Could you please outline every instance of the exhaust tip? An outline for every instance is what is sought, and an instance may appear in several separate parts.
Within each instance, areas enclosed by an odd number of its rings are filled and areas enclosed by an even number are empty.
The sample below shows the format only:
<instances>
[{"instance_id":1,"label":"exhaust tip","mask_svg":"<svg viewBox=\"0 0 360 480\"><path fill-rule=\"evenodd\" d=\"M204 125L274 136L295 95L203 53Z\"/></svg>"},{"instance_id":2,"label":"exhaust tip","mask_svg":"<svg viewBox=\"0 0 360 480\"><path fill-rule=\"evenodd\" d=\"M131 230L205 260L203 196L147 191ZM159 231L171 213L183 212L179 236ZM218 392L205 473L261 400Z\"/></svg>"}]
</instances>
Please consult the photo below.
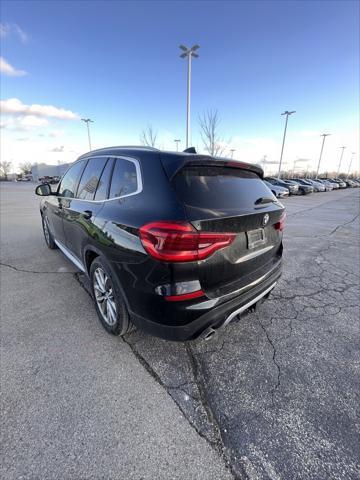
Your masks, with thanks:
<instances>
[{"instance_id":1,"label":"exhaust tip","mask_svg":"<svg viewBox=\"0 0 360 480\"><path fill-rule=\"evenodd\" d=\"M216 332L213 328L210 327L210 328L205 331L202 336L202 338L206 341L210 340L211 339L215 336Z\"/></svg>"}]
</instances>

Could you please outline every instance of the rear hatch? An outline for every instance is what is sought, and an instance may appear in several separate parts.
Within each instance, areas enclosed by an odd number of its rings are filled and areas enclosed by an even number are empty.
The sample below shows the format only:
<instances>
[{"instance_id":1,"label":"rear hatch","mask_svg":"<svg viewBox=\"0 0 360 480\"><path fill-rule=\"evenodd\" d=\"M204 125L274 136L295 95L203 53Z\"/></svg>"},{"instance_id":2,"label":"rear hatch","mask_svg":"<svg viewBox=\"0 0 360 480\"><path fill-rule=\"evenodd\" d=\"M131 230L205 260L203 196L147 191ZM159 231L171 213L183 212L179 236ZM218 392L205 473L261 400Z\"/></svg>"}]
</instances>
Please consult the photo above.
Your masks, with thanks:
<instances>
[{"instance_id":1,"label":"rear hatch","mask_svg":"<svg viewBox=\"0 0 360 480\"><path fill-rule=\"evenodd\" d=\"M261 179L263 170L252 165L215 159L208 157L196 156L196 158L185 162L177 168L168 169L167 173L179 199L183 204L189 221L199 232L236 233L235 237L231 244L217 251L207 258L198 262L198 273L201 286L209 298L213 298L245 290L265 278L273 269L278 267L282 252L282 225L280 221L283 216L284 209Z\"/></svg>"}]
</instances>

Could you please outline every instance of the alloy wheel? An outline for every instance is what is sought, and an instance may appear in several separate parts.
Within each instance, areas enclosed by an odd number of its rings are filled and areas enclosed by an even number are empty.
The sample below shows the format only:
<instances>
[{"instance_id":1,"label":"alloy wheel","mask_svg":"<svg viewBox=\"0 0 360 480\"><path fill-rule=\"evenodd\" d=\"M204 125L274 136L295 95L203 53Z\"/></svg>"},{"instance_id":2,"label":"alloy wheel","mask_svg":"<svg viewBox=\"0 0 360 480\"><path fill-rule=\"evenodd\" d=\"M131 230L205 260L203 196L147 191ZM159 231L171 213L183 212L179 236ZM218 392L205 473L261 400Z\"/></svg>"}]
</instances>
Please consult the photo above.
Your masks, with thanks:
<instances>
[{"instance_id":1,"label":"alloy wheel","mask_svg":"<svg viewBox=\"0 0 360 480\"><path fill-rule=\"evenodd\" d=\"M110 279L102 268L98 267L94 272L93 279L93 283L95 298L96 302L101 313L102 317L106 323L110 326L115 326L117 319L117 309L114 297L113 291L113 287Z\"/></svg>"}]
</instances>

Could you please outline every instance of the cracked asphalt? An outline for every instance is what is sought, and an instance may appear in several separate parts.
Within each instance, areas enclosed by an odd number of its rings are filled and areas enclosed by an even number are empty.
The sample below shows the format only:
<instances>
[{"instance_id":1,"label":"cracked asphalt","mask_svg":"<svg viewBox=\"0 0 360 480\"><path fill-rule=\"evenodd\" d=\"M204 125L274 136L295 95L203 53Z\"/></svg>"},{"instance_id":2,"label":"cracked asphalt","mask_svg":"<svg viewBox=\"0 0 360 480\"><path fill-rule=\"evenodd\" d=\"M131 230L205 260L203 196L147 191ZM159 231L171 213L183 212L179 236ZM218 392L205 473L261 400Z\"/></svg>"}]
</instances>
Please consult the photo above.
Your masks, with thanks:
<instances>
[{"instance_id":1,"label":"cracked asphalt","mask_svg":"<svg viewBox=\"0 0 360 480\"><path fill-rule=\"evenodd\" d=\"M359 479L360 440L359 435L359 300L360 288L359 205L360 190L355 189L286 199L287 223L284 238L284 265L282 278L268 300L252 312L237 319L210 341L183 343L166 342L135 330L123 340L107 336L97 323L85 281L59 252L48 252L42 242L37 209L28 210L27 228L19 236L15 219L7 219L8 232L2 247L2 291L9 280L16 293L2 301L6 314L2 355L2 393L6 385L3 413L5 456L4 478L60 478L49 471L43 451L50 455L50 464L64 472L61 478L123 478L280 479ZM108 410L129 408L120 402L129 400L135 404L137 435L135 442L128 428L131 416L110 415ZM148 452L146 440L156 435L159 428L159 441ZM32 206L36 204L27 185L22 185L24 195ZM26 274L23 270L65 273L56 276L49 274ZM119 430L129 442L124 455L124 442L119 441ZM51 308L50 318L59 316L62 322L49 322L47 306ZM10 212L21 208L21 202L8 206ZM85 401L89 394L94 406L91 410ZM163 455L153 453L156 448L165 448ZM92 433L93 446L84 433ZM40 443L42 450L31 445L31 441ZM55 390L59 403L49 393ZM118 443L108 450L114 437ZM39 372L46 371L39 384ZM68 420L63 411L72 413ZM98 389L92 386L95 377ZM92 420L91 428L85 421Z\"/></svg>"}]
</instances>

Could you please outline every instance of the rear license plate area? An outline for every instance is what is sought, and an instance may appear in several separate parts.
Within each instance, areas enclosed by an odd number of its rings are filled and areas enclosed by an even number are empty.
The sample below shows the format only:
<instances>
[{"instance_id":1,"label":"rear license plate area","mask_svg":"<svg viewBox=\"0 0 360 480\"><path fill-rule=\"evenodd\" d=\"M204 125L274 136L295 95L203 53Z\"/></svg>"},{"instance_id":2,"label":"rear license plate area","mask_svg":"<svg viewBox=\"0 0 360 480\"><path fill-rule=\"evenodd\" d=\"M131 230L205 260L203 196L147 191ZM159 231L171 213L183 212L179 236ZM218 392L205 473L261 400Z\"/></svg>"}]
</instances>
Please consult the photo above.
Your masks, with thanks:
<instances>
[{"instance_id":1,"label":"rear license plate area","mask_svg":"<svg viewBox=\"0 0 360 480\"><path fill-rule=\"evenodd\" d=\"M248 249L253 249L266 243L266 238L265 231L262 227L258 229L249 231L246 232L247 240L247 245Z\"/></svg>"}]
</instances>

